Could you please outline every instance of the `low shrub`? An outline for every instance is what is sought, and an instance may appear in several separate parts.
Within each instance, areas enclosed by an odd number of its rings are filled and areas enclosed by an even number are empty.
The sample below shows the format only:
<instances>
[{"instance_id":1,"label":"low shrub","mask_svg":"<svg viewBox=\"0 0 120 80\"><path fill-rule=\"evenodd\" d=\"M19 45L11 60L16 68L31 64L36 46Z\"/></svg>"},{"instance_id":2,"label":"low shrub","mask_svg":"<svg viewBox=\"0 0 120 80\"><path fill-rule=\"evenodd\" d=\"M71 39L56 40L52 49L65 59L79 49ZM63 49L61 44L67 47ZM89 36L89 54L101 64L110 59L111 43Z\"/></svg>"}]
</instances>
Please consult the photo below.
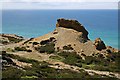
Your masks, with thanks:
<instances>
[{"instance_id":1,"label":"low shrub","mask_svg":"<svg viewBox=\"0 0 120 80\"><path fill-rule=\"evenodd\" d=\"M17 51L27 51L26 47L15 47L14 49Z\"/></svg>"},{"instance_id":2,"label":"low shrub","mask_svg":"<svg viewBox=\"0 0 120 80\"><path fill-rule=\"evenodd\" d=\"M32 50L28 49L25 48L27 47L15 47L14 49L17 51L23 51L32 52Z\"/></svg>"},{"instance_id":3,"label":"low shrub","mask_svg":"<svg viewBox=\"0 0 120 80\"><path fill-rule=\"evenodd\" d=\"M36 50L40 52L41 53L45 53L45 52L49 54L54 52L55 50L54 46L56 45L53 43L48 43L50 44L45 44L47 45L37 47Z\"/></svg>"},{"instance_id":4,"label":"low shrub","mask_svg":"<svg viewBox=\"0 0 120 80\"><path fill-rule=\"evenodd\" d=\"M101 54L96 57L90 56L86 56L85 59L84 63L88 65L94 64L92 65L95 65L87 68L92 69L104 71L118 72L120 71L119 63L120 59L119 60L120 55L119 57L118 53L110 53L112 54L108 54L105 59L103 56L102 54L101 56Z\"/></svg>"},{"instance_id":5,"label":"low shrub","mask_svg":"<svg viewBox=\"0 0 120 80\"><path fill-rule=\"evenodd\" d=\"M80 56L75 52L62 52L57 54L61 56L63 57L64 57L64 58L63 62L67 64L73 65L77 65L75 64L83 61L82 60L81 56Z\"/></svg>"},{"instance_id":6,"label":"low shrub","mask_svg":"<svg viewBox=\"0 0 120 80\"><path fill-rule=\"evenodd\" d=\"M17 43L23 40L24 39L19 39L14 37L2 35L3 37L7 37L9 41L13 43Z\"/></svg>"},{"instance_id":7,"label":"low shrub","mask_svg":"<svg viewBox=\"0 0 120 80\"><path fill-rule=\"evenodd\" d=\"M12 60L11 58L6 56L2 56L2 61L3 59L2 63L3 69L4 67L5 66L9 64L14 65L16 65Z\"/></svg>"},{"instance_id":8,"label":"low shrub","mask_svg":"<svg viewBox=\"0 0 120 80\"><path fill-rule=\"evenodd\" d=\"M17 68L13 67L8 67L4 70L2 70L2 78L4 79L8 79L6 78L10 79L11 77L11 79L16 78L21 78L21 77L24 72L24 71L21 70Z\"/></svg>"},{"instance_id":9,"label":"low shrub","mask_svg":"<svg viewBox=\"0 0 120 80\"><path fill-rule=\"evenodd\" d=\"M93 63L93 57L91 56L86 56L85 59L85 63L88 65Z\"/></svg>"},{"instance_id":10,"label":"low shrub","mask_svg":"<svg viewBox=\"0 0 120 80\"><path fill-rule=\"evenodd\" d=\"M8 41L4 41L0 40L0 43L5 44L5 45L9 43Z\"/></svg>"},{"instance_id":11,"label":"low shrub","mask_svg":"<svg viewBox=\"0 0 120 80\"><path fill-rule=\"evenodd\" d=\"M11 48L7 48L7 50L5 51L9 52L13 52L15 51Z\"/></svg>"},{"instance_id":12,"label":"low shrub","mask_svg":"<svg viewBox=\"0 0 120 80\"><path fill-rule=\"evenodd\" d=\"M76 63L75 66L82 67L82 64L80 63Z\"/></svg>"},{"instance_id":13,"label":"low shrub","mask_svg":"<svg viewBox=\"0 0 120 80\"><path fill-rule=\"evenodd\" d=\"M37 42L33 42L33 46L34 45L40 44Z\"/></svg>"},{"instance_id":14,"label":"low shrub","mask_svg":"<svg viewBox=\"0 0 120 80\"><path fill-rule=\"evenodd\" d=\"M14 42L17 43L23 40L24 39L18 39L11 37L8 38L10 42Z\"/></svg>"},{"instance_id":15,"label":"low shrub","mask_svg":"<svg viewBox=\"0 0 120 80\"><path fill-rule=\"evenodd\" d=\"M57 60L61 60L62 58L60 56L54 55L55 56L50 56L49 58Z\"/></svg>"},{"instance_id":16,"label":"low shrub","mask_svg":"<svg viewBox=\"0 0 120 80\"><path fill-rule=\"evenodd\" d=\"M107 67L101 66L102 65L97 65L93 67L92 68L92 69L102 71L109 71L111 70Z\"/></svg>"},{"instance_id":17,"label":"low shrub","mask_svg":"<svg viewBox=\"0 0 120 80\"><path fill-rule=\"evenodd\" d=\"M91 76L86 72L87 71L82 70L81 69L79 73L68 69L56 69L48 66L50 65L50 64L44 61L42 62L40 62L33 60L28 59L26 60L22 58L15 55L9 54L2 54L5 56L10 56L15 58L18 59L18 58L24 60L22 61L32 63L32 66L30 67L26 67L22 69L17 68L13 67L5 67L7 68L2 70L2 74L3 78L14 78L12 77L17 78L23 78L21 79L26 78L24 79L29 78L40 78L38 77L43 78L99 78L97 77L102 78L100 75L94 76L95 75ZM78 57L76 58L76 54L75 53L71 53L71 54L74 58L78 59L82 59ZM81 67L81 65L82 64L79 63L75 64L76 66ZM64 56L62 52L61 55L62 55ZM65 56L66 58L69 56ZM68 54L70 54L69 52ZM98 66L97 68L99 68Z\"/></svg>"}]
</instances>

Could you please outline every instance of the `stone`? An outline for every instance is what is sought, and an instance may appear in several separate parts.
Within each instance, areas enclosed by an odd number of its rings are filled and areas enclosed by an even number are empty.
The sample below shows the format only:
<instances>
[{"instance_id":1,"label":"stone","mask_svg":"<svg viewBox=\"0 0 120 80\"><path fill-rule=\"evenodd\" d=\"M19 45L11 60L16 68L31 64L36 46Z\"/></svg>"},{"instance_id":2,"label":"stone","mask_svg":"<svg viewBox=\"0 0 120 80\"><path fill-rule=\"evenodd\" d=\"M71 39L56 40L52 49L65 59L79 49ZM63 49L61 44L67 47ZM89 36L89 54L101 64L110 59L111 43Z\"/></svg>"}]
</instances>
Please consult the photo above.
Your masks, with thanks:
<instances>
[{"instance_id":1,"label":"stone","mask_svg":"<svg viewBox=\"0 0 120 80\"><path fill-rule=\"evenodd\" d=\"M106 49L106 45L104 43L100 38L96 38L94 44L96 48L96 49L101 51L102 49Z\"/></svg>"},{"instance_id":2,"label":"stone","mask_svg":"<svg viewBox=\"0 0 120 80\"><path fill-rule=\"evenodd\" d=\"M60 27L73 29L79 32L82 32L84 37L84 38L88 39L88 31L81 25L83 24L81 24L76 20L71 20L60 18L62 19L59 19L57 20L56 27Z\"/></svg>"}]
</instances>

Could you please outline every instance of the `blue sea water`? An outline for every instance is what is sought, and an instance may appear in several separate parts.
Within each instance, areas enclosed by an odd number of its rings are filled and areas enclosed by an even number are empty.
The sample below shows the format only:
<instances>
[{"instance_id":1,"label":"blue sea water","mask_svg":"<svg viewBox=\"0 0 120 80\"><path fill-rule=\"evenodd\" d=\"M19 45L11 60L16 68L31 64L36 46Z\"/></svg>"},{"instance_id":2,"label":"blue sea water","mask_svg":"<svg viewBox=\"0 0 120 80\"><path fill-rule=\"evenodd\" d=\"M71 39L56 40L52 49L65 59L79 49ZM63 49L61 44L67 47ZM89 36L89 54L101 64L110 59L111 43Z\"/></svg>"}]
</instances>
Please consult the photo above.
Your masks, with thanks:
<instances>
[{"instance_id":1,"label":"blue sea water","mask_svg":"<svg viewBox=\"0 0 120 80\"><path fill-rule=\"evenodd\" d=\"M88 30L89 34L89 38L92 40L94 40L99 37L103 40L106 44L116 48L118 48L118 11L116 10L3 10L2 13L2 33L18 34L19 35L26 37L26 38L35 37L41 36L49 32L52 32L55 28L56 20L59 18L75 19L77 20Z\"/></svg>"}]
</instances>

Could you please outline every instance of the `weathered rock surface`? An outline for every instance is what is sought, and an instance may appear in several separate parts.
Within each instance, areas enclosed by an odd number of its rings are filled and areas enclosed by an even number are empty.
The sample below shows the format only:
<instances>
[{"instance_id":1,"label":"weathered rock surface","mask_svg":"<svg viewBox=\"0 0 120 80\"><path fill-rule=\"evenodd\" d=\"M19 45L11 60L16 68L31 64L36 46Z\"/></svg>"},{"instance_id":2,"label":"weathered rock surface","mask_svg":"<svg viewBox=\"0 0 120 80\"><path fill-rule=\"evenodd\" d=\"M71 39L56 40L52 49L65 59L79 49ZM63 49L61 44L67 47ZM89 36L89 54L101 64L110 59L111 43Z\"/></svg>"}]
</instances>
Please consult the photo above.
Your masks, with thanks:
<instances>
[{"instance_id":1,"label":"weathered rock surface","mask_svg":"<svg viewBox=\"0 0 120 80\"><path fill-rule=\"evenodd\" d=\"M69 20L61 18L62 19L58 19L56 25L56 27L61 27L73 29L79 32L82 32L83 33L83 37L87 39L88 39L88 31L81 25L83 24L81 24L76 20Z\"/></svg>"},{"instance_id":2,"label":"weathered rock surface","mask_svg":"<svg viewBox=\"0 0 120 80\"><path fill-rule=\"evenodd\" d=\"M13 34L0 34L0 45L4 45L12 43L17 43L25 39L21 36L20 36Z\"/></svg>"},{"instance_id":3,"label":"weathered rock surface","mask_svg":"<svg viewBox=\"0 0 120 80\"><path fill-rule=\"evenodd\" d=\"M97 50L99 50L106 49L106 45L105 44L100 38L96 38L94 44Z\"/></svg>"},{"instance_id":4,"label":"weathered rock surface","mask_svg":"<svg viewBox=\"0 0 120 80\"><path fill-rule=\"evenodd\" d=\"M32 67L33 67L33 69L36 69L41 66L41 62L40 65L36 66L35 67L31 65L33 64L33 60L32 61L31 60L29 61L29 59L33 59L42 62L43 61L45 63L47 62L49 67L56 68L57 71L60 71L61 69L66 69L67 71L68 69L72 71L78 72L81 73L81 69L83 71L84 70L84 73L85 71L88 72L87 76L88 74L94 76L94 75L96 76L96 74L101 75L102 78L104 76L116 77L116 78L120 78L119 76L119 74L113 73L110 72L110 70L112 70L113 69L114 72L114 69L113 68L115 68L115 70L118 70L116 69L117 67L116 66L113 66L114 67L109 70L109 65L108 64L110 62L111 62L110 65L113 63L113 65L116 65L115 62L112 61L116 61L116 55L113 52L117 52L118 50L109 46L106 46L105 43L100 38L98 38L93 43L88 37L88 33L87 30L79 22L75 20L65 20L65 19L58 19L58 21L56 25L56 29L53 32L48 33L48 34L36 38L31 38L27 40L23 40L23 41L21 41L23 38L15 35L4 34L4 35L1 35L3 39L2 40L8 41L8 44L10 42L11 44L8 45L4 45L2 46L3 47L6 49L3 51L5 54L0 55L0 58L2 56L2 59L4 59L1 61L3 64L2 64L5 68L4 69L7 67L11 66L22 70L24 70L25 68L30 67L29 69L32 70ZM106 73L105 71L89 70L89 69L84 69L86 67L86 68L94 69L95 66L95 69L102 70L102 68L104 68L103 70L105 70L108 69L109 70L109 72L107 71ZM20 57L17 58L17 57L14 59L14 56L7 56L6 54L13 54L13 55L17 55L22 57L24 57L24 58L20 58ZM14 48L17 47L18 49L23 48L22 50L17 50ZM38 62L34 61L34 64L39 64ZM11 51L12 48L15 49L16 51ZM102 60L102 59L107 59L107 61L106 60ZM46 63L44 68L46 68ZM92 67L91 64L94 64ZM36 73L39 72L39 69ZM67 58L70 55L70 57L69 58ZM62 60L66 60L66 62ZM8 53L5 52L6 50ZM40 73L40 75L43 73ZM26 59L24 60L25 57ZM82 58L83 60L80 59ZM20 40L21 42L19 42ZM25 51L23 49L25 49ZM28 50L29 50L29 53ZM20 60L23 59L23 60ZM3 68L0 68L3 69ZM105 68L104 67L105 66ZM86 73L85 74L86 75Z\"/></svg>"},{"instance_id":5,"label":"weathered rock surface","mask_svg":"<svg viewBox=\"0 0 120 80\"><path fill-rule=\"evenodd\" d=\"M104 53L101 51L105 50L105 51L108 49L103 41L99 38L97 38L94 42L90 40L89 40L88 36L88 32L78 21L74 20L58 19L56 25L56 29L54 31L39 37L35 38L32 39L25 43L24 46L28 46L32 49L34 47L36 47L48 44L52 42L55 44L55 50L63 50L63 47L68 45L72 45L71 46L75 52L81 55L81 54L85 54L87 56L91 56L89 55L100 53ZM113 52L114 50L114 52L118 51L113 48L108 48L111 49L107 51L109 51ZM33 43L38 43L37 45L33 45Z\"/></svg>"},{"instance_id":6,"label":"weathered rock surface","mask_svg":"<svg viewBox=\"0 0 120 80\"><path fill-rule=\"evenodd\" d=\"M93 46L93 42L89 40L88 36L88 32L78 21L74 20L58 19L58 21L56 25L56 29L54 31L39 37L35 38L30 41L30 43L32 43L36 42L41 44L35 45L35 47L40 46L43 44L46 44L51 42L51 41L55 43L55 48L57 51L58 47L61 51L62 50L64 46L71 45L71 46L75 52L76 51L79 54L85 53L84 54L88 55L92 54L92 53L97 51L94 45ZM32 46L32 44L29 44L29 41L27 45L30 46ZM80 50L82 49L83 51ZM51 39L52 37L52 41Z\"/></svg>"}]
</instances>

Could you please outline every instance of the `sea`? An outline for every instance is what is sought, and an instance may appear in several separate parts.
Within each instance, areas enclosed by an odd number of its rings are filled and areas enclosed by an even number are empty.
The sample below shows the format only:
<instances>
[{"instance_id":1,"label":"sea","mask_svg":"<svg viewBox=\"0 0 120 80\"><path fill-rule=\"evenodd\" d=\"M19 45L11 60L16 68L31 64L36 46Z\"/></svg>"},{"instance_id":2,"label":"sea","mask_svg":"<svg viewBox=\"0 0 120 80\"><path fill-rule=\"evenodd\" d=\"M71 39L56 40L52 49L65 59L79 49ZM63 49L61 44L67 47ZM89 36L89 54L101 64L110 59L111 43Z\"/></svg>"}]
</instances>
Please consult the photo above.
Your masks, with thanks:
<instances>
[{"instance_id":1,"label":"sea","mask_svg":"<svg viewBox=\"0 0 120 80\"><path fill-rule=\"evenodd\" d=\"M57 20L58 18L73 19L77 20L88 30L89 34L89 38L93 41L97 38L101 37L100 38L105 42L105 44L113 47L118 48L118 10L52 10L48 9L50 10L2 10L2 33L12 34L16 34L22 36L26 38L32 38L36 37L41 36L48 33L53 31L55 29Z\"/></svg>"}]
</instances>

